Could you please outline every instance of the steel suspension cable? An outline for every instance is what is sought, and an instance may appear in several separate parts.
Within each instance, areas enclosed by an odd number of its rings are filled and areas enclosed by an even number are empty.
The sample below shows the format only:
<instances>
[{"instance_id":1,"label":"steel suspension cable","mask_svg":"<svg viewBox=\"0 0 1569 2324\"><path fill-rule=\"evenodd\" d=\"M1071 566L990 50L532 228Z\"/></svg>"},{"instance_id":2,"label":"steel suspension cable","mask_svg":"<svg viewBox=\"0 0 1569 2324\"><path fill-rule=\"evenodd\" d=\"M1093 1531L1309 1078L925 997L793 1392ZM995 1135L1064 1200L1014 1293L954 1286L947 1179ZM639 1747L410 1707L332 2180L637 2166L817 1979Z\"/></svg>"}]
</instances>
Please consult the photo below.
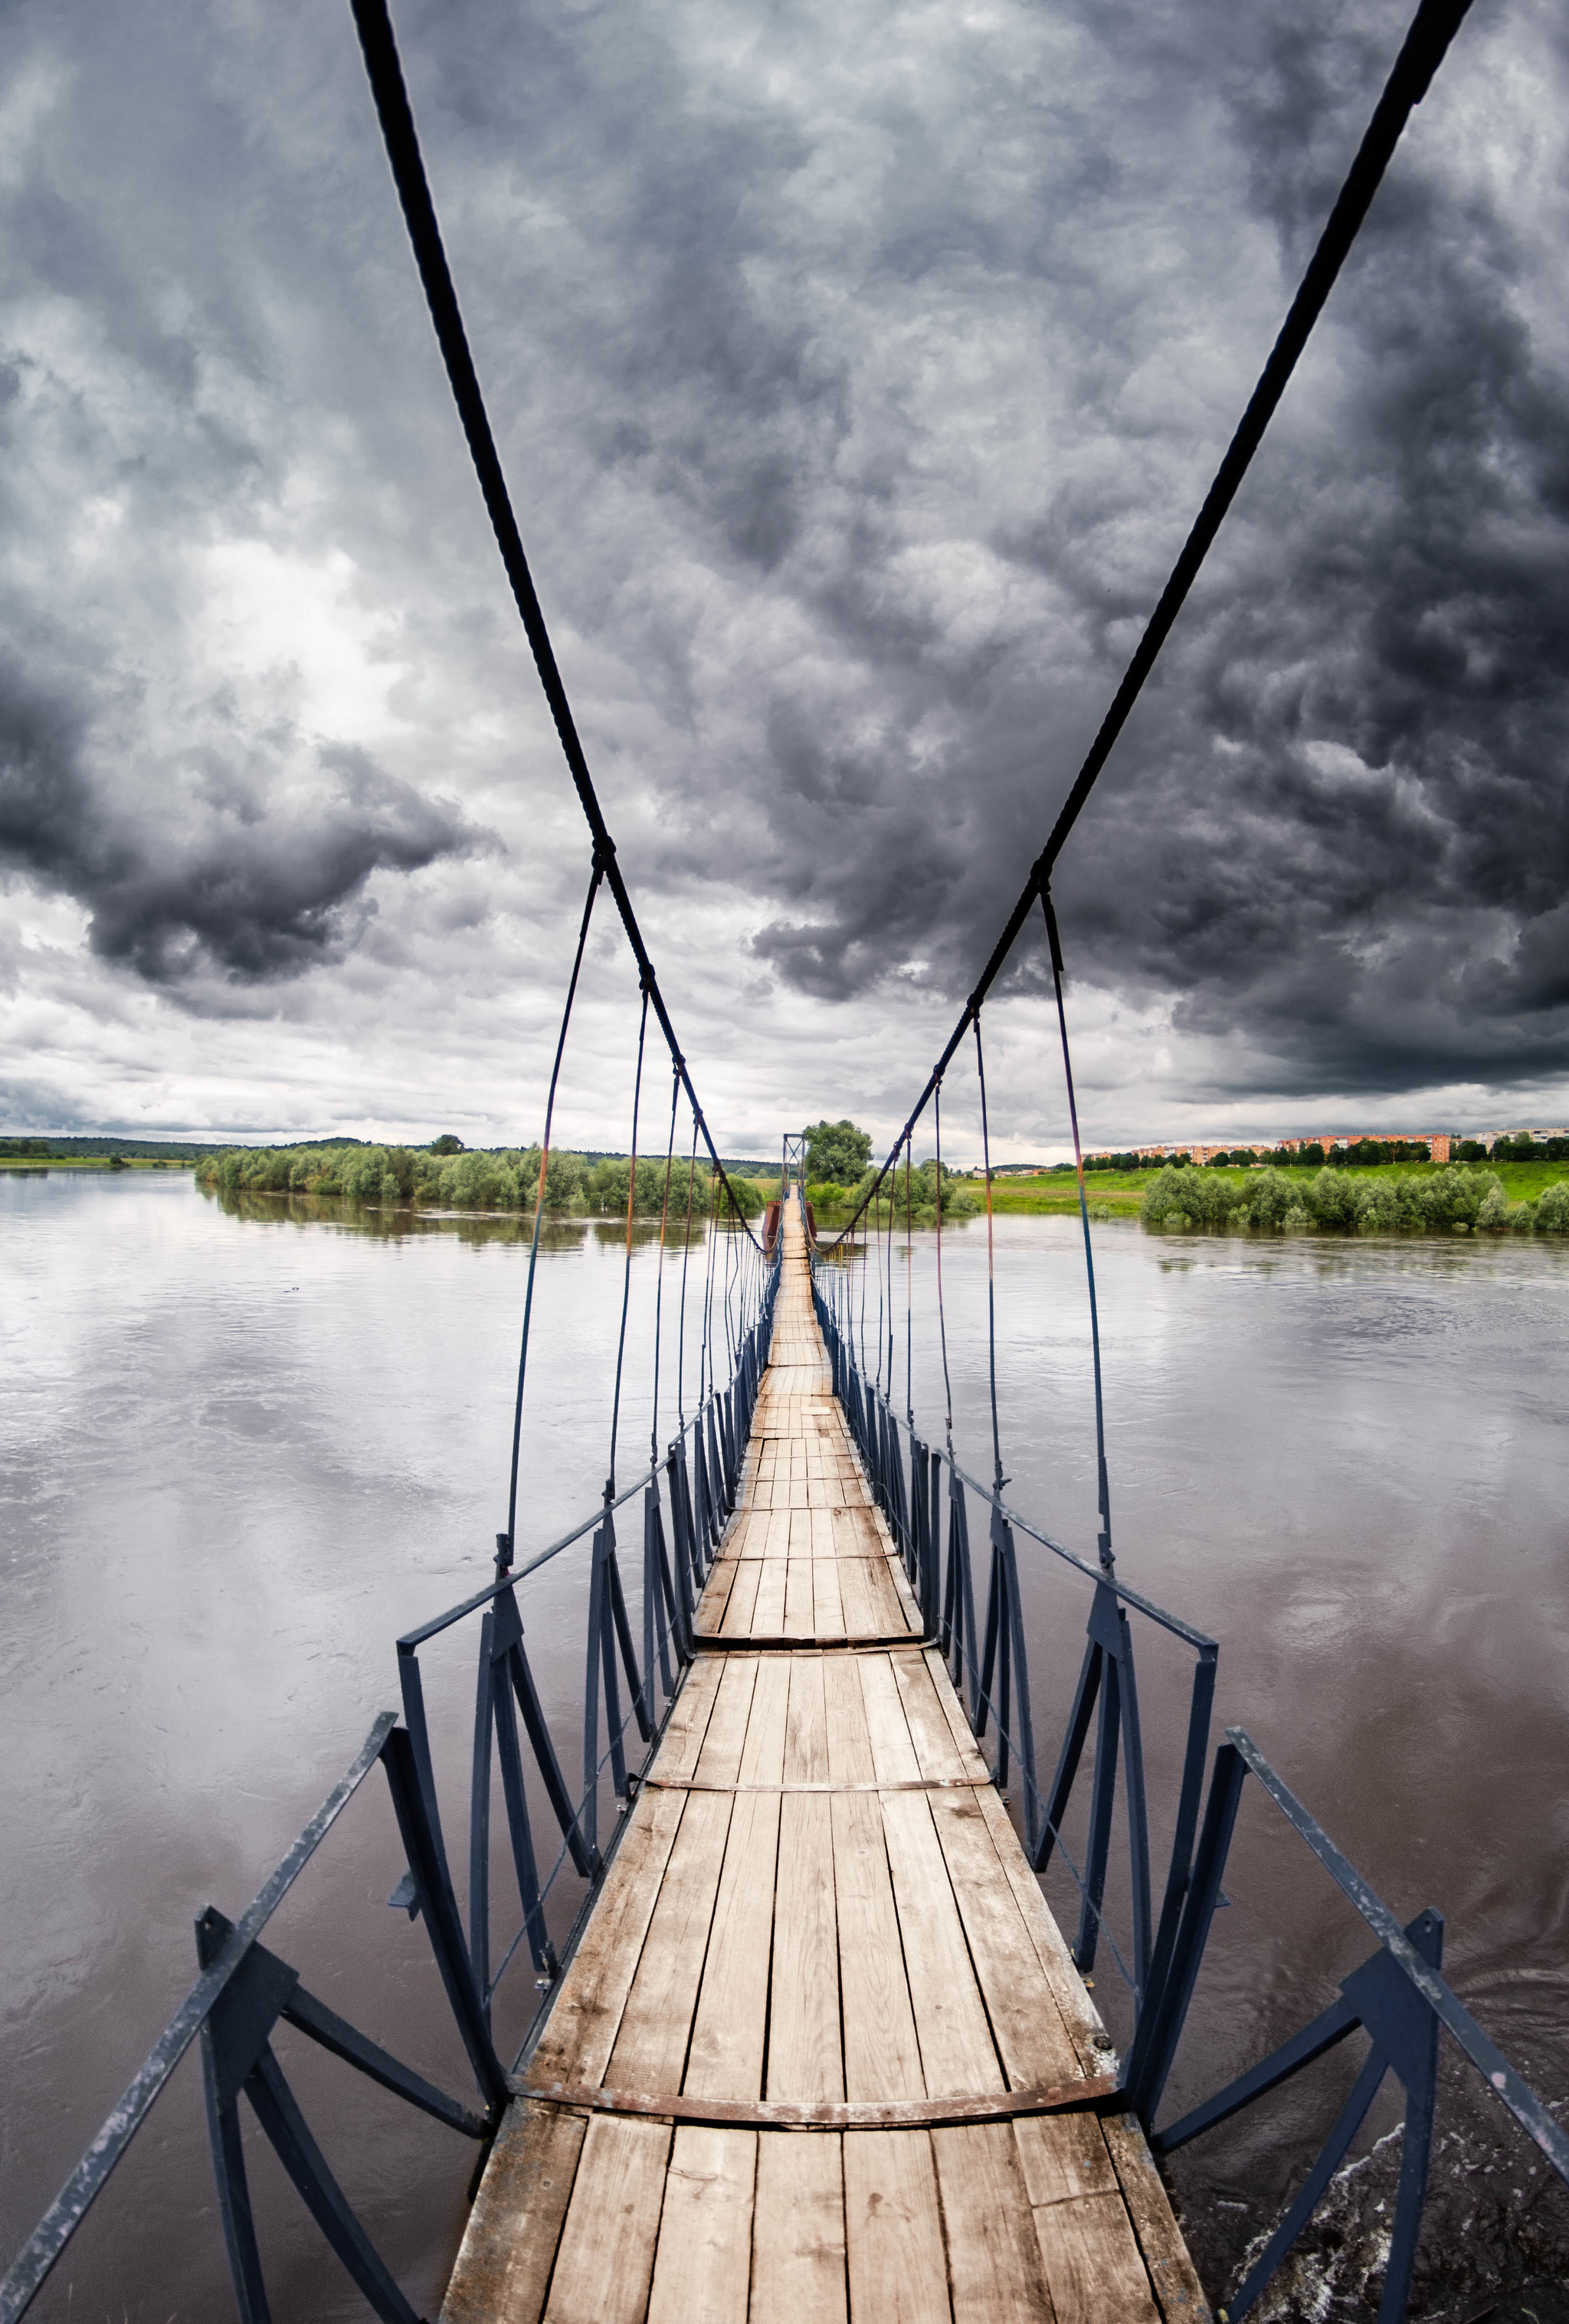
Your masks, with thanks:
<instances>
[{"instance_id":1,"label":"steel suspension cable","mask_svg":"<svg viewBox=\"0 0 1569 2324\"><path fill-rule=\"evenodd\" d=\"M503 1567L512 1564L514 1554L521 1421L538 1255L544 1205L554 1107L568 1027L583 961L595 902L604 871L596 859L591 874L549 1084L532 1234L526 1282L512 1445L506 1534L497 1539L498 1560Z\"/></svg>"},{"instance_id":2,"label":"steel suspension cable","mask_svg":"<svg viewBox=\"0 0 1569 2324\"><path fill-rule=\"evenodd\" d=\"M699 1370L697 1408L700 1414L705 1399L705 1378L711 1388L714 1376L710 1349L715 1226L717 1207L714 1183L711 1179L705 1239L705 1280L702 1313L703 1323L699 1353Z\"/></svg>"},{"instance_id":3,"label":"steel suspension cable","mask_svg":"<svg viewBox=\"0 0 1569 2324\"><path fill-rule=\"evenodd\" d=\"M427 178L386 0L350 0L390 164L444 363L481 491L571 777L594 840L595 854L614 897L647 999L651 1002L720 1178L743 1225L746 1226L706 1124L615 855L615 845L601 808L527 559L472 357Z\"/></svg>"},{"instance_id":4,"label":"steel suspension cable","mask_svg":"<svg viewBox=\"0 0 1569 2324\"><path fill-rule=\"evenodd\" d=\"M888 1400L891 1408L895 1386L893 1277L893 1258L896 1225L895 1206L897 1190L896 1182L889 1187L889 1218L886 1264L887 1275L887 1323Z\"/></svg>"},{"instance_id":5,"label":"steel suspension cable","mask_svg":"<svg viewBox=\"0 0 1569 2324\"><path fill-rule=\"evenodd\" d=\"M685 1432L684 1395L684 1367L685 1316L688 1273L691 1240L692 1210L698 1127L694 1116L691 1154L688 1159L686 1210L680 1289L678 1346L678 1418L679 1433Z\"/></svg>"},{"instance_id":6,"label":"steel suspension cable","mask_svg":"<svg viewBox=\"0 0 1569 2324\"><path fill-rule=\"evenodd\" d=\"M1058 929L1049 891L1044 891L1041 899L1048 941L1073 1139L1088 1286L1095 1412L1098 1486L1101 1527L1098 1545L1101 1567L1109 1573L1114 1566L1109 1504L1109 1479L1105 1449L1102 1364L1094 1268L1064 999L1063 962Z\"/></svg>"},{"instance_id":7,"label":"steel suspension cable","mask_svg":"<svg viewBox=\"0 0 1569 2324\"><path fill-rule=\"evenodd\" d=\"M983 1173L985 1187L988 1267L988 1344L990 1402L994 1459L994 1489L1000 1494L1008 1479L1004 1476L1001 1454L997 1388L995 1292L993 1221L989 1150L989 1128L981 1024L979 1016L974 1020L982 1122Z\"/></svg>"},{"instance_id":8,"label":"steel suspension cable","mask_svg":"<svg viewBox=\"0 0 1569 2324\"><path fill-rule=\"evenodd\" d=\"M912 1155L910 1144L906 1141L907 1281L907 1424L913 1432L915 1424L913 1403L913 1227L912 1206Z\"/></svg>"},{"instance_id":9,"label":"steel suspension cable","mask_svg":"<svg viewBox=\"0 0 1569 2324\"><path fill-rule=\"evenodd\" d=\"M672 1071L672 1099L660 1217L655 1307L652 1408L651 1419L651 1465L657 1465L659 1456L658 1428L662 1314L662 1286L676 1120L680 1093L679 1077Z\"/></svg>"},{"instance_id":10,"label":"steel suspension cable","mask_svg":"<svg viewBox=\"0 0 1569 2324\"><path fill-rule=\"evenodd\" d=\"M1413 109L1422 101L1472 0L1422 0L1257 384L1112 702L1047 841L961 1014L873 1187L892 1167L904 1137L915 1127L1012 949L1138 699L1242 483L1361 226ZM859 1209L841 1234L854 1231Z\"/></svg>"},{"instance_id":11,"label":"steel suspension cable","mask_svg":"<svg viewBox=\"0 0 1569 2324\"><path fill-rule=\"evenodd\" d=\"M891 1376L885 1380L885 1369L888 1365L888 1333L891 1323L885 1296L888 1252L891 1248L891 1237L883 1216L883 1198L880 1197L875 1207L876 1228L875 1247L878 1286L878 1299L876 1383L880 1393L885 1393L891 1400L892 1384Z\"/></svg>"},{"instance_id":12,"label":"steel suspension cable","mask_svg":"<svg viewBox=\"0 0 1569 2324\"><path fill-rule=\"evenodd\" d=\"M950 1457L953 1452L953 1404L946 1324L946 1311L942 1262L942 1177L939 1084L934 1093L934 1116L936 1140L935 1181L936 1201L936 1271L941 1355L945 1392L946 1423L946 1440Z\"/></svg>"},{"instance_id":13,"label":"steel suspension cable","mask_svg":"<svg viewBox=\"0 0 1569 2324\"><path fill-rule=\"evenodd\" d=\"M629 1308L636 1180L639 1111L649 1002L645 989L641 1010L632 1113L623 1300L614 1379L609 1467L605 1493L607 1501L614 1499L616 1451L624 1351Z\"/></svg>"}]
</instances>

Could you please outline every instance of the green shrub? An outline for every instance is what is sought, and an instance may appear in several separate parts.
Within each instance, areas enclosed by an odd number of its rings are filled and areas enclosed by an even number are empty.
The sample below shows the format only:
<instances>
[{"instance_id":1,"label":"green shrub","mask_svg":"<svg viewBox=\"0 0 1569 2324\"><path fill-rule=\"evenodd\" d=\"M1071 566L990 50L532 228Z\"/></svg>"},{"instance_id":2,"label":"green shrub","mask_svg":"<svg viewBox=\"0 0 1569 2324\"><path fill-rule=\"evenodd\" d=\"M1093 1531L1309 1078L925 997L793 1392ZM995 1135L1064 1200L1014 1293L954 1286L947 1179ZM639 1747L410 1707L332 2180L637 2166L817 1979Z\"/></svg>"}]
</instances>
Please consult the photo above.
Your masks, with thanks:
<instances>
[{"instance_id":1,"label":"green shrub","mask_svg":"<svg viewBox=\"0 0 1569 2324\"><path fill-rule=\"evenodd\" d=\"M1537 1231L1569 1233L1569 1182L1559 1182L1544 1192L1536 1207L1535 1226Z\"/></svg>"},{"instance_id":2,"label":"green shrub","mask_svg":"<svg viewBox=\"0 0 1569 2324\"><path fill-rule=\"evenodd\" d=\"M1148 1226L1188 1226L1210 1229L1242 1223L1268 1231L1297 1232L1318 1227L1341 1231L1569 1232L1569 1181L1548 1189L1537 1204L1510 1205L1498 1174L1452 1166L1419 1175L1374 1178L1354 1170L1323 1167L1305 1188L1269 1165L1257 1170L1240 1186L1206 1172L1187 1172L1168 1164L1146 1185L1140 1214Z\"/></svg>"},{"instance_id":3,"label":"green shrub","mask_svg":"<svg viewBox=\"0 0 1569 2324\"><path fill-rule=\"evenodd\" d=\"M1146 1224L1221 1228L1262 1180L1251 1182L1246 1191L1222 1178L1200 1171L1178 1169L1168 1164L1149 1182L1140 1204L1140 1217Z\"/></svg>"},{"instance_id":4,"label":"green shrub","mask_svg":"<svg viewBox=\"0 0 1569 2324\"><path fill-rule=\"evenodd\" d=\"M1495 1182L1484 1197L1478 1210L1475 1223L1478 1231L1501 1232L1505 1231L1509 1223L1509 1207L1501 1183Z\"/></svg>"},{"instance_id":5,"label":"green shrub","mask_svg":"<svg viewBox=\"0 0 1569 2324\"><path fill-rule=\"evenodd\" d=\"M1318 1223L1330 1228L1349 1229L1358 1224L1358 1183L1345 1173L1326 1167L1320 1170L1304 1191L1305 1206Z\"/></svg>"},{"instance_id":6,"label":"green shrub","mask_svg":"<svg viewBox=\"0 0 1569 2324\"><path fill-rule=\"evenodd\" d=\"M1252 1226L1268 1231L1280 1231L1292 1208L1301 1208L1296 1186L1278 1170L1266 1164L1253 1174L1243 1191L1247 1219Z\"/></svg>"}]
</instances>

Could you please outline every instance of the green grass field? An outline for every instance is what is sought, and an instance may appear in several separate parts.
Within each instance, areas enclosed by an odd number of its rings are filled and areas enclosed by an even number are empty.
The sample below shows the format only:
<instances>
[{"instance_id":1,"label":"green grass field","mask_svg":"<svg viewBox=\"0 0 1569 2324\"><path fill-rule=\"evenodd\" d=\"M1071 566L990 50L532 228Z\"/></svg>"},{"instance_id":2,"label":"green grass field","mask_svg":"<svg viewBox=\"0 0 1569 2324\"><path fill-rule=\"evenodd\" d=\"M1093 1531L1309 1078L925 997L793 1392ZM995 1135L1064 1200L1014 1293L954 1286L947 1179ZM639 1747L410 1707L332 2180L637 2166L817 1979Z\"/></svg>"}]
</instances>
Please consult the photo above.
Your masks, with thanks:
<instances>
[{"instance_id":1,"label":"green grass field","mask_svg":"<svg viewBox=\"0 0 1569 2324\"><path fill-rule=\"evenodd\" d=\"M16 1157L0 1154L0 1173L50 1172L109 1172L112 1168L160 1171L195 1169L195 1160L154 1158L146 1157L125 1157L115 1166L107 1156Z\"/></svg>"},{"instance_id":2,"label":"green grass field","mask_svg":"<svg viewBox=\"0 0 1569 2324\"><path fill-rule=\"evenodd\" d=\"M1077 1213L1077 1183L1073 1172L1051 1172L1029 1178L993 1178L992 1188L992 1209L998 1215ZM1143 1190L1156 1174L1153 1169L1115 1172L1086 1171L1084 1186L1090 1205L1110 1209L1114 1215L1137 1216ZM1547 1186L1569 1178L1569 1170L1563 1163L1544 1161L1463 1166L1497 1174L1510 1203L1537 1200ZM1360 1180L1430 1176L1442 1166L1428 1164L1394 1164L1357 1169L1351 1174ZM1281 1171L1285 1177L1306 1184L1316 1176L1320 1165ZM1241 1185L1251 1174L1239 1168L1206 1173Z\"/></svg>"}]
</instances>

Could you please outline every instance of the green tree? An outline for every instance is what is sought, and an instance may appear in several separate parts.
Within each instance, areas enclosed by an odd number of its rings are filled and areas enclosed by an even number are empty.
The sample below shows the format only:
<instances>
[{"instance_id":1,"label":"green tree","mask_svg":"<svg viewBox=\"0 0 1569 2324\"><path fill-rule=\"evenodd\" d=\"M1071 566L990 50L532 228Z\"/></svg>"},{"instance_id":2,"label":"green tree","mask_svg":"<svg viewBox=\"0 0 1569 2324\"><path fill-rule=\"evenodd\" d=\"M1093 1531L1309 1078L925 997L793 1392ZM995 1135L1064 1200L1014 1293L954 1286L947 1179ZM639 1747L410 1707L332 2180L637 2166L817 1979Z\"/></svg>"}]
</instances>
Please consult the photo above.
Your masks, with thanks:
<instances>
[{"instance_id":1,"label":"green tree","mask_svg":"<svg viewBox=\"0 0 1569 2324\"><path fill-rule=\"evenodd\" d=\"M463 1142L451 1133L444 1133L432 1141L429 1151L439 1156L451 1156L460 1154L465 1150Z\"/></svg>"},{"instance_id":2,"label":"green tree","mask_svg":"<svg viewBox=\"0 0 1569 2324\"><path fill-rule=\"evenodd\" d=\"M807 1130L808 1176L813 1180L832 1180L843 1185L855 1185L866 1171L872 1150L872 1137L846 1118L834 1123L822 1120Z\"/></svg>"}]
</instances>

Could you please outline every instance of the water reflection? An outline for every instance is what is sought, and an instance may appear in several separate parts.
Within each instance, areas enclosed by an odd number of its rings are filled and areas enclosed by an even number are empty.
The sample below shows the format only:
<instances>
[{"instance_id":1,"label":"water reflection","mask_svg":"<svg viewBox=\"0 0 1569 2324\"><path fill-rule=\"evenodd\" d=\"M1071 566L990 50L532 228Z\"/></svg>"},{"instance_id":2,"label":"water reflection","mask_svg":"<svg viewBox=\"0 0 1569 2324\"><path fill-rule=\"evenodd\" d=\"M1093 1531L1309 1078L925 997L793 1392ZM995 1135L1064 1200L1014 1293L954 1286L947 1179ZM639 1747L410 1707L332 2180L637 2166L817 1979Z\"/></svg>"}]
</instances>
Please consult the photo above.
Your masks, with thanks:
<instances>
[{"instance_id":1,"label":"water reflection","mask_svg":"<svg viewBox=\"0 0 1569 2324\"><path fill-rule=\"evenodd\" d=\"M374 1210L295 1195L195 1198L183 1176L27 1172L0 1185L0 1440L8 1533L0 1931L6 1962L0 2236L13 2247L49 2199L189 1978L193 1912L243 1904L396 1690L392 1639L477 1585L501 1521L529 1219ZM1463 1997L1551 2099L1568 2094L1569 1802L1561 1776L1569 1751L1569 1250L1546 1242L1150 1237L1121 1222L1096 1224L1116 1543L1125 1577L1223 1640L1217 1722L1244 1723L1404 1918L1433 1902L1449 1915L1449 1963ZM1251 1803L1171 2103L1186 2103L1295 2028L1367 1947L1295 1839ZM1000 1415L1010 1499L1094 1557L1094 1438L1077 1220L996 1219ZM315 1991L454 2089L464 2076L419 1930L383 1906L400 1868L384 1803L368 1790L273 1937ZM126 2163L40 2314L205 2319L228 2311L196 2077L189 2066L144 2153ZM521 1521L528 1546L557 1537L595 1504L605 1465L625 1225L575 1217L543 1229ZM460 2220L468 2159L436 2127L291 2050L310 2119L417 2304L432 2313ZM1179 2158L1193 2231L1218 2280L1278 2197L1349 2059ZM892 1341L895 1398L942 1441L934 1237L918 1233L851 1276L870 1361ZM944 1285L956 1444L968 1467L986 1471L985 1234L944 1230ZM1044 1554L1025 1554L1030 1651L1042 1757L1050 1757L1084 1647L1084 1586ZM255 2173L276 2312L309 2323L360 2312L264 2159ZM582 1641L570 1557L546 1571L523 1610L541 1686L565 1702L580 1684ZM635 1223L624 1432L629 1469L649 1444L658 1223ZM1153 1781L1168 1776L1180 1746L1187 1657L1140 1638L1140 1687ZM665 1259L661 1440L696 1367L691 1329L713 1241L694 1235L681 1364L678 1268ZM469 1643L430 1659L439 1747L460 1765L474 1710ZM1472 2225L1466 2248L1496 2253L1506 2230ZM1444 2127L1481 2136L1456 2093ZM1103 1960L1096 1991L1117 2023L1114 1974ZM1461 2271L1460 2213L1440 2260Z\"/></svg>"},{"instance_id":2,"label":"water reflection","mask_svg":"<svg viewBox=\"0 0 1569 2324\"><path fill-rule=\"evenodd\" d=\"M401 1242L429 1234L452 1238L469 1247L494 1244L531 1246L533 1239L533 1213L442 1211L390 1204L362 1204L334 1197L204 1187L198 1190L226 1216L262 1224L328 1227L386 1242ZM592 1218L567 1213L549 1213L540 1227L540 1250L555 1253L579 1249L590 1231L602 1248L624 1250L627 1236L625 1218ZM662 1236L667 1248L697 1247L705 1240L706 1229L700 1221L688 1231L685 1220L667 1222ZM639 1216L632 1222L632 1240L639 1250L662 1240L660 1221Z\"/></svg>"}]
</instances>

